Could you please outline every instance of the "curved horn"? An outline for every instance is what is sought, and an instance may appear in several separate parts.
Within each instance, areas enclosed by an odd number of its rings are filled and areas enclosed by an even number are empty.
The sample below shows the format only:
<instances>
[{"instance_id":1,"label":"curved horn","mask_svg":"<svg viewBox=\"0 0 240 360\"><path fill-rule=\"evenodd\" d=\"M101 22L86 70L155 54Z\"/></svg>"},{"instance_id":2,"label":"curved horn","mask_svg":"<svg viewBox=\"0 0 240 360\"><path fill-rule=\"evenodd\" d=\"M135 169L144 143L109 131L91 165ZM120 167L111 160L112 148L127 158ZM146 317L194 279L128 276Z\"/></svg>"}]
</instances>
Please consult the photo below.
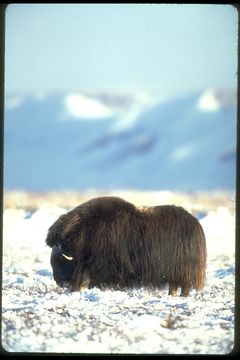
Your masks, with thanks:
<instances>
[{"instance_id":1,"label":"curved horn","mask_svg":"<svg viewBox=\"0 0 240 360\"><path fill-rule=\"evenodd\" d=\"M63 253L62 252L62 256L68 260L71 260L69 261L73 260L73 257L68 256Z\"/></svg>"}]
</instances>

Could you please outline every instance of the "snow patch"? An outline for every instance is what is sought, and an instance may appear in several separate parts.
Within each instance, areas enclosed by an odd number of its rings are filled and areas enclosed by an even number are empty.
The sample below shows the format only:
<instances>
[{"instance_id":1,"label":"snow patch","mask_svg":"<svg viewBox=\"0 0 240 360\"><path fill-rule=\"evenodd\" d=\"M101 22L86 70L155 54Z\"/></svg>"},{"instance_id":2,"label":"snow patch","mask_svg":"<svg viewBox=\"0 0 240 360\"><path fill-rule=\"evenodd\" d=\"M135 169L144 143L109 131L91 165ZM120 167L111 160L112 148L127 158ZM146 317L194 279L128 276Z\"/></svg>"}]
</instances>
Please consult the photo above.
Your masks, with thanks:
<instances>
[{"instance_id":1,"label":"snow patch","mask_svg":"<svg viewBox=\"0 0 240 360\"><path fill-rule=\"evenodd\" d=\"M196 106L199 111L208 112L216 112L220 110L221 108L221 104L214 92L213 90L206 90L200 97L197 102Z\"/></svg>"},{"instance_id":2,"label":"snow patch","mask_svg":"<svg viewBox=\"0 0 240 360\"><path fill-rule=\"evenodd\" d=\"M192 156L194 150L194 146L192 145L187 145L187 144L179 147L174 150L171 156L171 159L174 161L181 161L186 159Z\"/></svg>"},{"instance_id":3,"label":"snow patch","mask_svg":"<svg viewBox=\"0 0 240 360\"><path fill-rule=\"evenodd\" d=\"M6 110L10 110L15 109L19 107L20 107L23 102L23 98L21 96L14 95L6 97L5 105L6 109Z\"/></svg>"},{"instance_id":4,"label":"snow patch","mask_svg":"<svg viewBox=\"0 0 240 360\"><path fill-rule=\"evenodd\" d=\"M96 99L91 98L78 93L73 93L67 95L64 99L64 104L69 115L76 119L84 119L93 120L111 117L114 114L111 108L105 105L100 101Z\"/></svg>"},{"instance_id":5,"label":"snow patch","mask_svg":"<svg viewBox=\"0 0 240 360\"><path fill-rule=\"evenodd\" d=\"M22 209L15 210L5 209L3 216L3 270L2 293L2 344L4 349L10 352L72 353L143 354L226 354L232 350L234 343L234 265L234 247L230 247L226 253L226 244L234 244L234 216L226 207L219 207L217 211L211 211L201 220L206 236L208 250L211 249L211 255L208 259L206 286L200 294L193 290L187 298L169 296L167 287L161 290L134 289L125 291L103 290L96 288L70 293L65 289L59 288L53 280L50 259L51 249L45 246L45 237L48 227L66 210L61 208L42 206L30 216L26 217L26 212ZM166 192L166 198L172 194Z\"/></svg>"},{"instance_id":6,"label":"snow patch","mask_svg":"<svg viewBox=\"0 0 240 360\"><path fill-rule=\"evenodd\" d=\"M113 134L121 132L126 130L132 127L136 122L138 118L142 111L142 107L138 105L135 105L119 117L118 121L113 123L109 130L109 132Z\"/></svg>"},{"instance_id":7,"label":"snow patch","mask_svg":"<svg viewBox=\"0 0 240 360\"><path fill-rule=\"evenodd\" d=\"M227 207L220 207L215 211L210 211L207 216L201 219L200 222L204 230L207 241L208 255L211 256L216 256L220 254L233 254L235 251L235 216L231 213Z\"/></svg>"},{"instance_id":8,"label":"snow patch","mask_svg":"<svg viewBox=\"0 0 240 360\"><path fill-rule=\"evenodd\" d=\"M126 109L120 113L118 115L118 120L112 124L110 128L109 127L109 132L113 134L118 133L120 133L133 127L136 123L140 115L145 111L155 104L156 104L156 99L155 99L148 94L143 92L139 92L135 94L134 101L131 106ZM157 101L160 102L160 100Z\"/></svg>"}]
</instances>

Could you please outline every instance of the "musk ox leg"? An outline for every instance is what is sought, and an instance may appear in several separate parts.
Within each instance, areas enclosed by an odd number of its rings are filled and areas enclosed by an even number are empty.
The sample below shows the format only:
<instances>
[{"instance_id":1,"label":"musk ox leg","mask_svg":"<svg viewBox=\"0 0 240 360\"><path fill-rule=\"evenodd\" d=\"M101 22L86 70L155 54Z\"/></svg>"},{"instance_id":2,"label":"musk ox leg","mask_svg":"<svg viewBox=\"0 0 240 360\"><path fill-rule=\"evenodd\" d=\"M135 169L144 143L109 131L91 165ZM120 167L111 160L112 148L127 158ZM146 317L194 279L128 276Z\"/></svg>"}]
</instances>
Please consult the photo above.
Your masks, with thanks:
<instances>
[{"instance_id":1,"label":"musk ox leg","mask_svg":"<svg viewBox=\"0 0 240 360\"><path fill-rule=\"evenodd\" d=\"M178 286L174 284L169 284L169 293L168 294L172 296L176 296L177 294Z\"/></svg>"},{"instance_id":2,"label":"musk ox leg","mask_svg":"<svg viewBox=\"0 0 240 360\"><path fill-rule=\"evenodd\" d=\"M80 291L84 289L89 287L90 281L91 281L90 276L87 270L84 270L82 277L82 278L79 289Z\"/></svg>"},{"instance_id":3,"label":"musk ox leg","mask_svg":"<svg viewBox=\"0 0 240 360\"><path fill-rule=\"evenodd\" d=\"M190 287L186 285L182 285L184 286L181 286L181 296L183 296L184 297L189 296L190 288Z\"/></svg>"},{"instance_id":4,"label":"musk ox leg","mask_svg":"<svg viewBox=\"0 0 240 360\"><path fill-rule=\"evenodd\" d=\"M80 267L76 267L75 271L74 271L72 284L71 289L72 292L82 290L89 287L91 279L88 270L85 268L84 270L83 268L79 266Z\"/></svg>"}]
</instances>

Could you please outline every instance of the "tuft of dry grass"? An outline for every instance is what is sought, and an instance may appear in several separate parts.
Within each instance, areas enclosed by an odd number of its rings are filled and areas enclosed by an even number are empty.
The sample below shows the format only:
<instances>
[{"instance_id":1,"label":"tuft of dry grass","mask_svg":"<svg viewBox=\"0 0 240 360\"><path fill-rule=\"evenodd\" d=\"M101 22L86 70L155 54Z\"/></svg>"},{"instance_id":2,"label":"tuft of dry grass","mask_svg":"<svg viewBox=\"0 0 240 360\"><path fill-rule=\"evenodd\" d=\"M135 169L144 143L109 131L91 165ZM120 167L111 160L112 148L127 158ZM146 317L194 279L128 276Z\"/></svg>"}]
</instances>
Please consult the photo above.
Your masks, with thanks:
<instances>
[{"instance_id":1,"label":"tuft of dry grass","mask_svg":"<svg viewBox=\"0 0 240 360\"><path fill-rule=\"evenodd\" d=\"M102 192L94 191L83 192L73 191L55 191L43 192L21 191L4 191L4 208L17 209L23 209L27 211L33 211L42 206L53 207L57 206L68 209L73 208L82 203L92 198L100 196L118 196L139 206L153 206L167 204L173 204L185 207L185 208L193 213L204 211L215 210L221 206L226 207L233 213L235 208L235 193L223 191L205 192L187 192L157 191L118 190Z\"/></svg>"}]
</instances>

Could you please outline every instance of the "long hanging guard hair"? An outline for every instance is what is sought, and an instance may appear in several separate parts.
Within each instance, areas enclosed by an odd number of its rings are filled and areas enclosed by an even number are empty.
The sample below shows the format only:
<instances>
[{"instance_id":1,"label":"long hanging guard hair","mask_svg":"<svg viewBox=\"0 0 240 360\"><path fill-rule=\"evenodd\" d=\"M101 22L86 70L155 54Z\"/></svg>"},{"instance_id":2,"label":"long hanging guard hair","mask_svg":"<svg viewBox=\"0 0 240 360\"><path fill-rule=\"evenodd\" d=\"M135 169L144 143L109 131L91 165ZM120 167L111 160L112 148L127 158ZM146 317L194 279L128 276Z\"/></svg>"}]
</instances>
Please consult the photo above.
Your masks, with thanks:
<instances>
[{"instance_id":1,"label":"long hanging guard hair","mask_svg":"<svg viewBox=\"0 0 240 360\"><path fill-rule=\"evenodd\" d=\"M207 253L204 232L198 220L180 206L168 205L139 208L121 198L108 196L96 198L82 204L59 218L50 228L45 242L51 247L59 243L63 253L74 260L75 267L71 279L71 290L76 291L84 286L91 287L102 287L109 286L117 288L138 287L161 288L167 284L169 285L169 294L176 295L177 289L181 287L181 294L185 296L189 294L190 289L202 290L205 282L206 264Z\"/></svg>"}]
</instances>

